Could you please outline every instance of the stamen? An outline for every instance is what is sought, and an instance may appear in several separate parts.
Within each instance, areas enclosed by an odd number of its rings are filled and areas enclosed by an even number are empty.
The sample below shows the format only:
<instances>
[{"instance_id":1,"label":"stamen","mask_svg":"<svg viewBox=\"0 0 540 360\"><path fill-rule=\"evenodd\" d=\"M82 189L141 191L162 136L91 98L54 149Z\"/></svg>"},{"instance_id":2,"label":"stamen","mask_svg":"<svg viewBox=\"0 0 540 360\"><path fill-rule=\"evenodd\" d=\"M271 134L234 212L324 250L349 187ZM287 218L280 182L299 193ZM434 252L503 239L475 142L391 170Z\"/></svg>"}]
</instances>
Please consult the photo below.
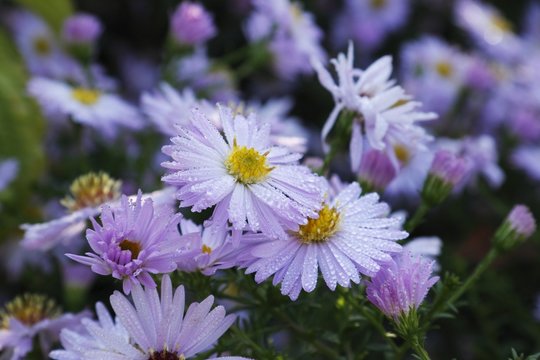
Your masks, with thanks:
<instances>
[{"instance_id":1,"label":"stamen","mask_svg":"<svg viewBox=\"0 0 540 360\"><path fill-rule=\"evenodd\" d=\"M245 146L238 147L235 138L232 151L225 162L225 166L229 174L235 177L238 182L246 185L258 183L265 179L268 174L274 169L268 166L266 160L267 152L261 154L253 148L248 148Z\"/></svg>"},{"instance_id":2,"label":"stamen","mask_svg":"<svg viewBox=\"0 0 540 360\"><path fill-rule=\"evenodd\" d=\"M97 173L90 173L81 176L74 181L71 186L70 189L72 196L67 196L59 202L71 212L87 207L94 207L102 204L106 202L115 200L120 197L120 193L121 181L115 180L107 174L103 172Z\"/></svg>"},{"instance_id":3,"label":"stamen","mask_svg":"<svg viewBox=\"0 0 540 360\"><path fill-rule=\"evenodd\" d=\"M326 241L339 230L339 224L340 216L338 210L325 204L319 212L319 217L315 219L309 218L306 224L300 226L299 230L296 234L297 238L302 242L307 244L314 243L318 243Z\"/></svg>"}]
</instances>

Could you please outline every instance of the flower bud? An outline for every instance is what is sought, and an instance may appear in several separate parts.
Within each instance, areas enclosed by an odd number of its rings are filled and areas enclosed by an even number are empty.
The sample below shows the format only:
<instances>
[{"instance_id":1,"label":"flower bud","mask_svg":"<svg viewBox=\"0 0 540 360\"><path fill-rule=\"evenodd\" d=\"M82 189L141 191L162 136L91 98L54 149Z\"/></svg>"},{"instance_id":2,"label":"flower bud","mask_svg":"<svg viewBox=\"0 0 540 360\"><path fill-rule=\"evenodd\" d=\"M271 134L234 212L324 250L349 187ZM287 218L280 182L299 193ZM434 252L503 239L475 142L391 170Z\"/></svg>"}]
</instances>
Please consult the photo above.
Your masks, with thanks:
<instances>
[{"instance_id":1,"label":"flower bud","mask_svg":"<svg viewBox=\"0 0 540 360\"><path fill-rule=\"evenodd\" d=\"M73 44L89 44L94 42L99 37L102 32L102 26L99 20L93 15L83 13L79 13L66 19L63 26L63 37L66 42Z\"/></svg>"},{"instance_id":2,"label":"flower bud","mask_svg":"<svg viewBox=\"0 0 540 360\"><path fill-rule=\"evenodd\" d=\"M422 191L422 199L432 206L442 203L449 195L452 191L462 180L469 170L468 164L464 158L461 158L446 150L440 150L436 153Z\"/></svg>"},{"instance_id":3,"label":"flower bud","mask_svg":"<svg viewBox=\"0 0 540 360\"><path fill-rule=\"evenodd\" d=\"M181 3L173 15L171 21L171 31L173 38L181 44L190 45L196 45L202 43L216 35L216 29L212 17L201 4L186 1Z\"/></svg>"},{"instance_id":4,"label":"flower bud","mask_svg":"<svg viewBox=\"0 0 540 360\"><path fill-rule=\"evenodd\" d=\"M359 171L359 181L365 191L372 191L383 192L386 187L396 176L396 171L390 160L383 152L375 150L370 150L364 154Z\"/></svg>"},{"instance_id":5,"label":"flower bud","mask_svg":"<svg viewBox=\"0 0 540 360\"><path fill-rule=\"evenodd\" d=\"M535 232L536 228L536 222L528 207L521 205L516 205L511 211L497 231L494 238L495 246L500 250L508 250L523 242Z\"/></svg>"}]
</instances>

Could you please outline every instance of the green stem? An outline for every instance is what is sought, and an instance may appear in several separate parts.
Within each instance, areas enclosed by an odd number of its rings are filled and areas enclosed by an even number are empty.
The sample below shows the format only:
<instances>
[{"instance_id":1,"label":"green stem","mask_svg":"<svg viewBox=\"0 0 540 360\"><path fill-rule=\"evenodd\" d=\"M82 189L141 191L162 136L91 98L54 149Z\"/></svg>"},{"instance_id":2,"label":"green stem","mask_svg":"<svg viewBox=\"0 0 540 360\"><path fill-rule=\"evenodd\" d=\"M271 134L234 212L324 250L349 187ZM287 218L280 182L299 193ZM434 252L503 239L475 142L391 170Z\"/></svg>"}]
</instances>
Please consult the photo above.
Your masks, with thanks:
<instances>
[{"instance_id":1,"label":"green stem","mask_svg":"<svg viewBox=\"0 0 540 360\"><path fill-rule=\"evenodd\" d=\"M428 353L420 342L417 336L415 336L412 340L411 345L414 351L418 357L422 360L430 360L430 357Z\"/></svg>"},{"instance_id":2,"label":"green stem","mask_svg":"<svg viewBox=\"0 0 540 360\"><path fill-rule=\"evenodd\" d=\"M337 148L338 147L333 144L332 144L329 151L326 155L324 159L323 164L319 171L318 170L319 175L326 175L329 170L332 159L334 158L338 151L337 152Z\"/></svg>"},{"instance_id":3,"label":"green stem","mask_svg":"<svg viewBox=\"0 0 540 360\"><path fill-rule=\"evenodd\" d=\"M420 205L417 209L413 216L407 221L404 227L406 231L410 233L423 221L425 216L426 216L430 209L430 206L424 201L422 201Z\"/></svg>"},{"instance_id":4,"label":"green stem","mask_svg":"<svg viewBox=\"0 0 540 360\"><path fill-rule=\"evenodd\" d=\"M363 317L367 319L383 338L388 342L395 354L399 352L399 348L392 339L388 337L388 333L382 324L366 310L365 306L360 304L355 306L359 311Z\"/></svg>"}]
</instances>

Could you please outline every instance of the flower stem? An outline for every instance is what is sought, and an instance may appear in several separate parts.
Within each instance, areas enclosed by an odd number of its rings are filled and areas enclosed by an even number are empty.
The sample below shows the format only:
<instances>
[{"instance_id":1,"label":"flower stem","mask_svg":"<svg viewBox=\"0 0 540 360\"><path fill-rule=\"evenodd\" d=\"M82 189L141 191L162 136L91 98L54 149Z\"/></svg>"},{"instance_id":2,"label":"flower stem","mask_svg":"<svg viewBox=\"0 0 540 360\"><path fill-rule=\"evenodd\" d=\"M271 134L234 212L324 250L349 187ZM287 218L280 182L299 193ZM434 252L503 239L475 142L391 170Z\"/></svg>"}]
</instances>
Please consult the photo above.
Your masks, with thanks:
<instances>
[{"instance_id":1,"label":"flower stem","mask_svg":"<svg viewBox=\"0 0 540 360\"><path fill-rule=\"evenodd\" d=\"M411 233L424 219L424 218L429 211L430 210L430 206L424 201L422 201L420 205L417 209L413 216L407 221L404 227L407 232Z\"/></svg>"},{"instance_id":2,"label":"flower stem","mask_svg":"<svg viewBox=\"0 0 540 360\"><path fill-rule=\"evenodd\" d=\"M419 340L417 336L415 336L412 340L411 345L414 351L418 357L422 360L430 360L430 357L428 353L425 349L424 347Z\"/></svg>"}]
</instances>

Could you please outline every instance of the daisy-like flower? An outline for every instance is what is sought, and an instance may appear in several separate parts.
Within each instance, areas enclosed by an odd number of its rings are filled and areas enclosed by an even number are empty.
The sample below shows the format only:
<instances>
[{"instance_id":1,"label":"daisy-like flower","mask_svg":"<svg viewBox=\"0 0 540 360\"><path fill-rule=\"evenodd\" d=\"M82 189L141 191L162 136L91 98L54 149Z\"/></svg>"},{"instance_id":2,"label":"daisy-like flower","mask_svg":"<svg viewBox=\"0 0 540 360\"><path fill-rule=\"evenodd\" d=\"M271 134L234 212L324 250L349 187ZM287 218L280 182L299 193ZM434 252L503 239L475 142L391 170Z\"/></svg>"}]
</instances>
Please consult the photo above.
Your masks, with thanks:
<instances>
[{"instance_id":1,"label":"daisy-like flower","mask_svg":"<svg viewBox=\"0 0 540 360\"><path fill-rule=\"evenodd\" d=\"M168 273L176 269L176 260L180 247L180 236L177 229L181 215L172 213L169 208L161 208L155 211L152 199L142 200L142 194L140 190L134 201L130 201L126 195L122 197L120 206L113 208L104 204L100 218L100 223L92 218L93 229L88 229L86 234L88 242L93 252L86 253L86 256L67 254L69 258L91 267L93 271L101 275L111 275L115 278L123 281L123 289L125 293L129 293L135 283L142 283L150 288L156 285L150 274Z\"/></svg>"},{"instance_id":2,"label":"daisy-like flower","mask_svg":"<svg viewBox=\"0 0 540 360\"><path fill-rule=\"evenodd\" d=\"M161 284L161 297L156 289L150 288L143 289L139 284L135 285L132 294L133 304L123 295L117 291L111 297L110 301L117 318L116 323L102 305L98 304L98 321L86 320L83 324L86 329L85 334L67 330L62 332L61 338L64 349L51 352L51 358L58 360L84 359L149 360L181 360L193 358L197 354L206 350L231 326L235 319L234 315L226 315L223 306L218 306L210 311L214 298L210 296L200 303L191 303L184 316L185 302L185 295L183 286L178 287L173 293L170 277L164 275ZM245 358L230 356L212 358L226 360L240 360Z\"/></svg>"},{"instance_id":3,"label":"daisy-like flower","mask_svg":"<svg viewBox=\"0 0 540 360\"><path fill-rule=\"evenodd\" d=\"M286 238L285 229L297 229L299 224L304 223L307 216L315 217L322 201L321 178L311 173L308 168L296 164L301 154L293 154L284 148L270 146L269 140L270 128L268 124L260 126L252 112L247 118L241 115L234 116L230 108L219 108L221 123L223 127L223 136L203 113L195 109L190 126L178 126L178 136L171 139L173 144L164 147L163 152L173 160L161 164L171 172L162 178L164 182L178 187L177 195L182 207L192 206L192 211L198 212L215 205L211 223L220 226L229 221L236 231L246 230L261 231L273 238Z\"/></svg>"},{"instance_id":4,"label":"daisy-like flower","mask_svg":"<svg viewBox=\"0 0 540 360\"><path fill-rule=\"evenodd\" d=\"M279 76L285 79L293 79L297 74L311 73L312 69L309 64L311 57L324 62L326 55L320 44L323 35L320 29L316 25L312 15L302 10L299 3L286 0L267 1L263 0L254 0L255 10L248 20L245 29L247 38L253 42L268 40L269 49L273 56L274 66Z\"/></svg>"},{"instance_id":5,"label":"daisy-like flower","mask_svg":"<svg viewBox=\"0 0 540 360\"><path fill-rule=\"evenodd\" d=\"M4 309L0 310L0 350L3 359L8 358L12 360L25 359L27 354L32 350L34 337L38 337L44 354L48 352L52 343L57 339L61 329L76 326L87 313L73 314L63 314L53 300L41 295L25 294L6 304Z\"/></svg>"},{"instance_id":6,"label":"daisy-like flower","mask_svg":"<svg viewBox=\"0 0 540 360\"><path fill-rule=\"evenodd\" d=\"M118 134L119 128L123 127L133 130L140 130L144 124L138 110L115 94L106 92L100 89L86 86L73 86L60 81L37 77L30 80L27 92L37 100L46 116L56 119L70 118L76 122L95 129L99 133L108 138L114 138Z\"/></svg>"},{"instance_id":7,"label":"daisy-like flower","mask_svg":"<svg viewBox=\"0 0 540 360\"><path fill-rule=\"evenodd\" d=\"M407 237L407 233L398 228L402 218L388 217L390 209L387 204L379 202L379 198L376 192L362 196L358 183L352 183L339 192L332 200L324 203L316 218L311 218L295 232L288 232L286 240L271 240L263 234L245 234L243 241L253 244L246 251L253 259L249 262L246 273L255 273L255 280L260 283L274 274L273 284L281 283L281 292L294 300L298 298L300 291L312 292L316 287L319 267L328 287L333 291L338 284L344 287L350 286L350 282L359 283L361 275L373 276L379 271L381 263L391 260L390 254L397 253L402 249L396 241Z\"/></svg>"},{"instance_id":8,"label":"daisy-like flower","mask_svg":"<svg viewBox=\"0 0 540 360\"><path fill-rule=\"evenodd\" d=\"M434 261L425 259L418 255L413 255L409 251L405 251L394 260L385 265L367 284L366 292L368 300L383 312L387 316L397 321L402 316L406 315L413 309L417 309L423 301L429 290L440 278L436 276L432 277L432 269Z\"/></svg>"},{"instance_id":9,"label":"daisy-like flower","mask_svg":"<svg viewBox=\"0 0 540 360\"><path fill-rule=\"evenodd\" d=\"M335 82L329 72L317 61L313 61L313 65L317 72L322 85L332 93L335 102L335 106L323 127L321 137L327 151L326 139L336 122L340 113L346 111L353 114L351 139L350 144L350 157L352 170L357 171L360 165L365 144L370 148L386 152L397 169L400 165L400 154L396 148L407 146L412 151L425 149L425 143L431 139L424 129L416 124L419 121L430 120L435 118L437 114L415 111L421 104L412 100L401 87L394 85L394 81L389 79L392 71L391 56L384 56L364 70L354 68L353 62L354 58L352 42L349 46L347 55L340 53L336 59L331 60L339 79Z\"/></svg>"}]
</instances>

